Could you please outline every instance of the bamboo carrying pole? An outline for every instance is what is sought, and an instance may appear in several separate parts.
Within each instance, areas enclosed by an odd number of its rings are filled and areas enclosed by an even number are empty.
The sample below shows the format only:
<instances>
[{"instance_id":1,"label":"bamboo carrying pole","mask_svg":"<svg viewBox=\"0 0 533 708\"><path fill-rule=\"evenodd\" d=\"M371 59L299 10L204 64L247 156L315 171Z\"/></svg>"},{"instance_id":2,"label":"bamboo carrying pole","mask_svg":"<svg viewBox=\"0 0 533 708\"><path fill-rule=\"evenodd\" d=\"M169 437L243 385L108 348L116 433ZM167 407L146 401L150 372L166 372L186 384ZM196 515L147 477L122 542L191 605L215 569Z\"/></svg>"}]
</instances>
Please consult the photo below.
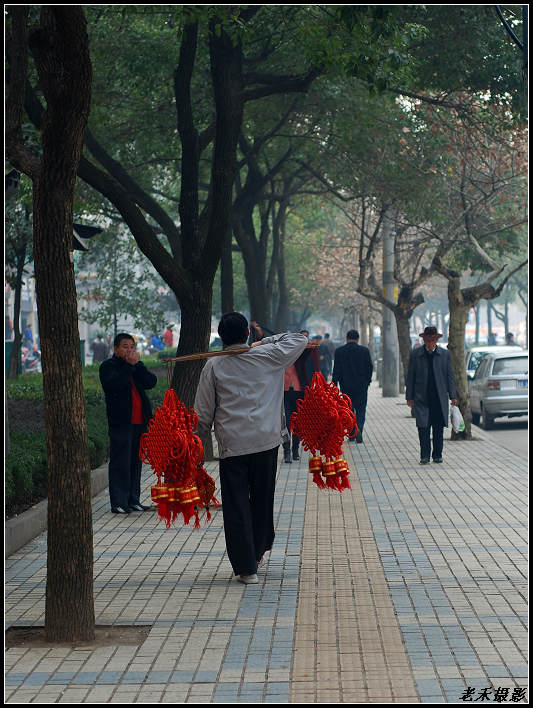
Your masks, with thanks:
<instances>
[{"instance_id":1,"label":"bamboo carrying pole","mask_svg":"<svg viewBox=\"0 0 533 708\"><path fill-rule=\"evenodd\" d=\"M181 356L176 358L162 359L162 363L167 363L180 362L214 357L219 356L241 354L250 351L253 347L248 347L240 349L225 350L206 352ZM308 344L305 349L317 348L317 345L313 344Z\"/></svg>"}]
</instances>

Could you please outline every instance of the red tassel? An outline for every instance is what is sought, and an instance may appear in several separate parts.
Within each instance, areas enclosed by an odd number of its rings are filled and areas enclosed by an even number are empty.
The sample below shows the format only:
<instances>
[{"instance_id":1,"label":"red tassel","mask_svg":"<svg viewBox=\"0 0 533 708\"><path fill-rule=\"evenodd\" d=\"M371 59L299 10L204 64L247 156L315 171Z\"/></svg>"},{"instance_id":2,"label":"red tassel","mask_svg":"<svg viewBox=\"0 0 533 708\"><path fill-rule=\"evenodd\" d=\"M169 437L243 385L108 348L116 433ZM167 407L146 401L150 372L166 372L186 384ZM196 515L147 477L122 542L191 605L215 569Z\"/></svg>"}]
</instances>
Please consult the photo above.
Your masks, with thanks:
<instances>
[{"instance_id":1,"label":"red tassel","mask_svg":"<svg viewBox=\"0 0 533 708\"><path fill-rule=\"evenodd\" d=\"M313 474L313 482L317 485L319 489L325 489L326 485L319 471L315 471Z\"/></svg>"}]
</instances>

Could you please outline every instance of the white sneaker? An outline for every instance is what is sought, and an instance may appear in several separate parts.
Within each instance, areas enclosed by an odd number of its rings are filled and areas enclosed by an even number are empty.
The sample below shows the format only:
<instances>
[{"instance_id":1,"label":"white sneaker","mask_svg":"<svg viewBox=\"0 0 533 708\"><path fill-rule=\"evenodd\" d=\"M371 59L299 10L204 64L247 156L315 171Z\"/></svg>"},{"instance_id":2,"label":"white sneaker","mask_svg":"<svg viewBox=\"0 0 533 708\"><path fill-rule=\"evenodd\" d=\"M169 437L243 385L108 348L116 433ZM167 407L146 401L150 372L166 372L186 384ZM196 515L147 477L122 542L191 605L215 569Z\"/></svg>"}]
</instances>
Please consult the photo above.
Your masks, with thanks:
<instances>
[{"instance_id":1,"label":"white sneaker","mask_svg":"<svg viewBox=\"0 0 533 708\"><path fill-rule=\"evenodd\" d=\"M250 575L239 575L238 578L239 581L245 584L257 584L258 582L258 578L257 574L252 574Z\"/></svg>"}]
</instances>

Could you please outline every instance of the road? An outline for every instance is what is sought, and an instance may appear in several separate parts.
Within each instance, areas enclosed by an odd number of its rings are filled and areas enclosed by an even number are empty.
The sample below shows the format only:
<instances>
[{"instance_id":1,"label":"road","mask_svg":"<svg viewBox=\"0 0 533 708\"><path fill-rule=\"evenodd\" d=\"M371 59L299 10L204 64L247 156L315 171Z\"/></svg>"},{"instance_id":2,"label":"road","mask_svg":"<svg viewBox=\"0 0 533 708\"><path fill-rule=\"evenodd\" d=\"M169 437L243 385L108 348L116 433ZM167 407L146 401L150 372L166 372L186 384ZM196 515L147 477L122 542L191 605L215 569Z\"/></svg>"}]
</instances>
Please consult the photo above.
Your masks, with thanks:
<instances>
[{"instance_id":1,"label":"road","mask_svg":"<svg viewBox=\"0 0 533 708\"><path fill-rule=\"evenodd\" d=\"M515 418L497 418L494 424L494 428L488 431L480 430L484 436L488 437L502 447L511 451L518 455L524 459L528 459L528 415ZM477 426L473 426L473 430L474 436Z\"/></svg>"}]
</instances>

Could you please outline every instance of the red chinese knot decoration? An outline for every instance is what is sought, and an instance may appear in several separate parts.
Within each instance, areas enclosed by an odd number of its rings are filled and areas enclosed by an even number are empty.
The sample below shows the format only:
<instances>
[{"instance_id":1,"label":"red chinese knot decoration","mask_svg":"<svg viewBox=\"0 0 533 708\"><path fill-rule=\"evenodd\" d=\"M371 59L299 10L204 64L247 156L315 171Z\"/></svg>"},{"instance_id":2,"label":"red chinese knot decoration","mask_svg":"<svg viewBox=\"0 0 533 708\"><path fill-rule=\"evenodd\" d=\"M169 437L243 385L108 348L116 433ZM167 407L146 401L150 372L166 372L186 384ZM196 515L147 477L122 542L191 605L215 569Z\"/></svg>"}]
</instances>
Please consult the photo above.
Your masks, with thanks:
<instances>
[{"instance_id":1,"label":"red chinese knot decoration","mask_svg":"<svg viewBox=\"0 0 533 708\"><path fill-rule=\"evenodd\" d=\"M151 487L152 500L157 504L159 516L169 528L179 514L183 515L184 523L188 524L191 518L195 517L195 528L200 528L199 509L203 506L207 511L207 522L211 519L209 506L220 506L214 495L215 483L203 466L203 448L200 438L193 433L198 423L198 416L194 409L187 410L173 389L167 389L162 405L157 409L148 426L148 431L141 436L139 456L143 462L150 465L157 476L157 484Z\"/></svg>"},{"instance_id":2,"label":"red chinese knot decoration","mask_svg":"<svg viewBox=\"0 0 533 708\"><path fill-rule=\"evenodd\" d=\"M290 429L301 441L305 450L312 452L309 461L309 471L313 476L314 483L321 489L335 489L339 491L350 488L348 477L349 469L346 461L342 457L342 444L345 437L354 437L358 430L350 399L346 394L341 394L335 384L327 383L320 372L315 372L311 385L306 387L304 398L297 401L297 411L291 415ZM320 455L326 457L324 462Z\"/></svg>"}]
</instances>

